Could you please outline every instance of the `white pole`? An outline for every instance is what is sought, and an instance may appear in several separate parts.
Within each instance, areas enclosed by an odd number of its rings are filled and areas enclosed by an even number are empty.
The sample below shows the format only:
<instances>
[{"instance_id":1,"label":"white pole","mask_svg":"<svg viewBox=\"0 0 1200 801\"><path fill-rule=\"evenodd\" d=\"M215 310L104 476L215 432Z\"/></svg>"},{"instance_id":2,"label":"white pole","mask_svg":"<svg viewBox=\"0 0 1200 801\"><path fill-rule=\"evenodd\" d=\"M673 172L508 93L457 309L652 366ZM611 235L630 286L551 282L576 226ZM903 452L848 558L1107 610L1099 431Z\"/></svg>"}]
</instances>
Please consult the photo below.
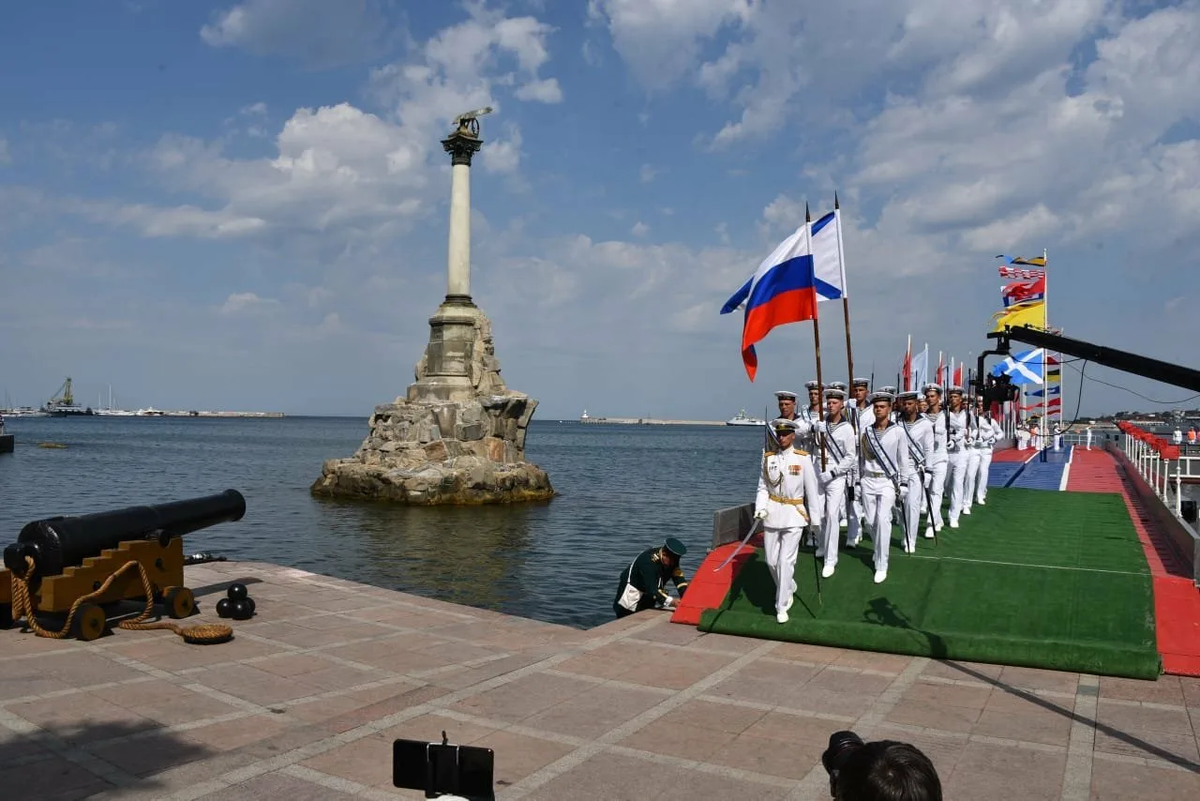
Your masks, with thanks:
<instances>
[{"instance_id":1,"label":"white pole","mask_svg":"<svg viewBox=\"0 0 1200 801\"><path fill-rule=\"evenodd\" d=\"M448 253L448 294L454 296L470 296L470 166L464 163L457 163L452 165L452 177Z\"/></svg>"}]
</instances>

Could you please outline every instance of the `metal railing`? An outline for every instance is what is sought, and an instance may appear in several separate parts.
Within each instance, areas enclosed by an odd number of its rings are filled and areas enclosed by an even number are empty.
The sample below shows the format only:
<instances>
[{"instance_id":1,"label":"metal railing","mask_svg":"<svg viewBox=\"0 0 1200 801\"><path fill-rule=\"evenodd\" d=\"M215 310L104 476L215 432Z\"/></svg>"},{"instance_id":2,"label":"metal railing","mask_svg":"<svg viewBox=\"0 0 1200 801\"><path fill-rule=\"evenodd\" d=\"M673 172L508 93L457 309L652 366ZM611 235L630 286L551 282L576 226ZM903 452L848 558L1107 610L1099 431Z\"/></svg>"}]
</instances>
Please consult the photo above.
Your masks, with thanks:
<instances>
[{"instance_id":1,"label":"metal railing","mask_svg":"<svg viewBox=\"0 0 1200 801\"><path fill-rule=\"evenodd\" d=\"M1121 434L1121 448L1156 494L1175 515L1182 520L1183 484L1200 481L1200 448L1193 446L1189 448L1181 447L1179 459L1163 459L1159 453L1148 444L1126 434Z\"/></svg>"}]
</instances>

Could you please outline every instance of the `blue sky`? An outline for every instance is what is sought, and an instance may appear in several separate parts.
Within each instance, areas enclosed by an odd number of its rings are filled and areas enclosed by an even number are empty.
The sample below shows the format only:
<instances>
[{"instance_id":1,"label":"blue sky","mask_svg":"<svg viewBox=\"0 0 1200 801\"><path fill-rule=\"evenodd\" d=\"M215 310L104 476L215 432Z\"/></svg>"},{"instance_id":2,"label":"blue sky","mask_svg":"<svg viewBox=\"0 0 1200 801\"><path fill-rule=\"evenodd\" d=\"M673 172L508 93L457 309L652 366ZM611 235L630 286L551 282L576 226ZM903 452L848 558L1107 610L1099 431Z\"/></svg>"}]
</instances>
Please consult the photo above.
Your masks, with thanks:
<instances>
[{"instance_id":1,"label":"blue sky","mask_svg":"<svg viewBox=\"0 0 1200 801\"><path fill-rule=\"evenodd\" d=\"M806 200L816 215L843 200L856 372L894 376L906 336L962 358L985 348L989 315L1001 305L994 255L1050 252L1049 319L1069 335L1196 367L1200 229L1200 4L1093 0L905 0L811 5L767 0L593 0L589 2L407 3L378 0L259 0L177 3L160 0L5 4L0 17L0 258L0 388L17 404L40 404L70 375L86 403L111 390L120 405L361 415L403 393L428 337L427 319L444 295L449 163L439 144L457 112L493 104L473 172L473 296L493 321L498 356L509 386L539 399L542 420L593 414L721 419L771 403L773 389L800 388L814 373L811 324L779 328L759 349L759 378L748 382L739 357L740 317L716 312L765 255L802 220ZM846 376L841 309L821 304L826 380ZM1112 386L1086 383L1080 412L1093 414L1154 405ZM1091 366L1087 373L1162 401L1182 400L1188 392ZM1067 369L1064 408L1074 411L1079 376Z\"/></svg>"}]
</instances>

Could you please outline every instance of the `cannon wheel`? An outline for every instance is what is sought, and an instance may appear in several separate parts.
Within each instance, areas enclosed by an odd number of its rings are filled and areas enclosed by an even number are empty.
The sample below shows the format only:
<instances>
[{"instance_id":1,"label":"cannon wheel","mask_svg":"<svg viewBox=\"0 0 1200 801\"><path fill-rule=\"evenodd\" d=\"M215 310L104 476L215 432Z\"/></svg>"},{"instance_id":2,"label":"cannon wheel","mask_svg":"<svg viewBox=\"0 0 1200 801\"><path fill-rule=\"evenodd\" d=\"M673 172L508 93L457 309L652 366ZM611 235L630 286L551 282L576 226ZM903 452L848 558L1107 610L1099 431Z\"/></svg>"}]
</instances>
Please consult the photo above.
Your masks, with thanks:
<instances>
[{"instance_id":1,"label":"cannon wheel","mask_svg":"<svg viewBox=\"0 0 1200 801\"><path fill-rule=\"evenodd\" d=\"M163 600L168 616L173 619L184 619L193 614L195 610L194 596L191 590L185 587L171 587L164 592Z\"/></svg>"},{"instance_id":2,"label":"cannon wheel","mask_svg":"<svg viewBox=\"0 0 1200 801\"><path fill-rule=\"evenodd\" d=\"M89 641L97 639L104 634L107 627L107 617L103 608L95 604L86 603L81 605L77 610L72 623L72 635L80 640Z\"/></svg>"}]
</instances>

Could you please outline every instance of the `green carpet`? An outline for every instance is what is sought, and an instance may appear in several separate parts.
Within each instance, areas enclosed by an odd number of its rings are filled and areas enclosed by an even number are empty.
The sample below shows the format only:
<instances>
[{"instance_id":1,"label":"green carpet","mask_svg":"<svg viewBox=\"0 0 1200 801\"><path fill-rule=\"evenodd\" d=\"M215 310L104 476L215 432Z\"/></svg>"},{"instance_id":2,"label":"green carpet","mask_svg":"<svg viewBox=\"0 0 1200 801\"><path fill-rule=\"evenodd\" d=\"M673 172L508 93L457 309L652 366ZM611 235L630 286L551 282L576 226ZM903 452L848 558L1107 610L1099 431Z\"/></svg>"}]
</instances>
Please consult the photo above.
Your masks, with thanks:
<instances>
[{"instance_id":1,"label":"green carpet","mask_svg":"<svg viewBox=\"0 0 1200 801\"><path fill-rule=\"evenodd\" d=\"M992 489L986 505L961 518L959 530L943 529L936 541L919 537L917 554L904 554L900 529L893 529L888 580L874 585L871 543L867 536L856 549L842 548L835 576L821 580L820 598L817 591L819 564L809 549L802 549L795 572L799 590L787 624L777 624L774 615L774 586L761 553L754 554L741 568L722 606L703 613L699 627L705 631L903 654L1151 679L1162 671L1156 647L1151 577L1137 536L1120 495L1016 489Z\"/></svg>"}]
</instances>

